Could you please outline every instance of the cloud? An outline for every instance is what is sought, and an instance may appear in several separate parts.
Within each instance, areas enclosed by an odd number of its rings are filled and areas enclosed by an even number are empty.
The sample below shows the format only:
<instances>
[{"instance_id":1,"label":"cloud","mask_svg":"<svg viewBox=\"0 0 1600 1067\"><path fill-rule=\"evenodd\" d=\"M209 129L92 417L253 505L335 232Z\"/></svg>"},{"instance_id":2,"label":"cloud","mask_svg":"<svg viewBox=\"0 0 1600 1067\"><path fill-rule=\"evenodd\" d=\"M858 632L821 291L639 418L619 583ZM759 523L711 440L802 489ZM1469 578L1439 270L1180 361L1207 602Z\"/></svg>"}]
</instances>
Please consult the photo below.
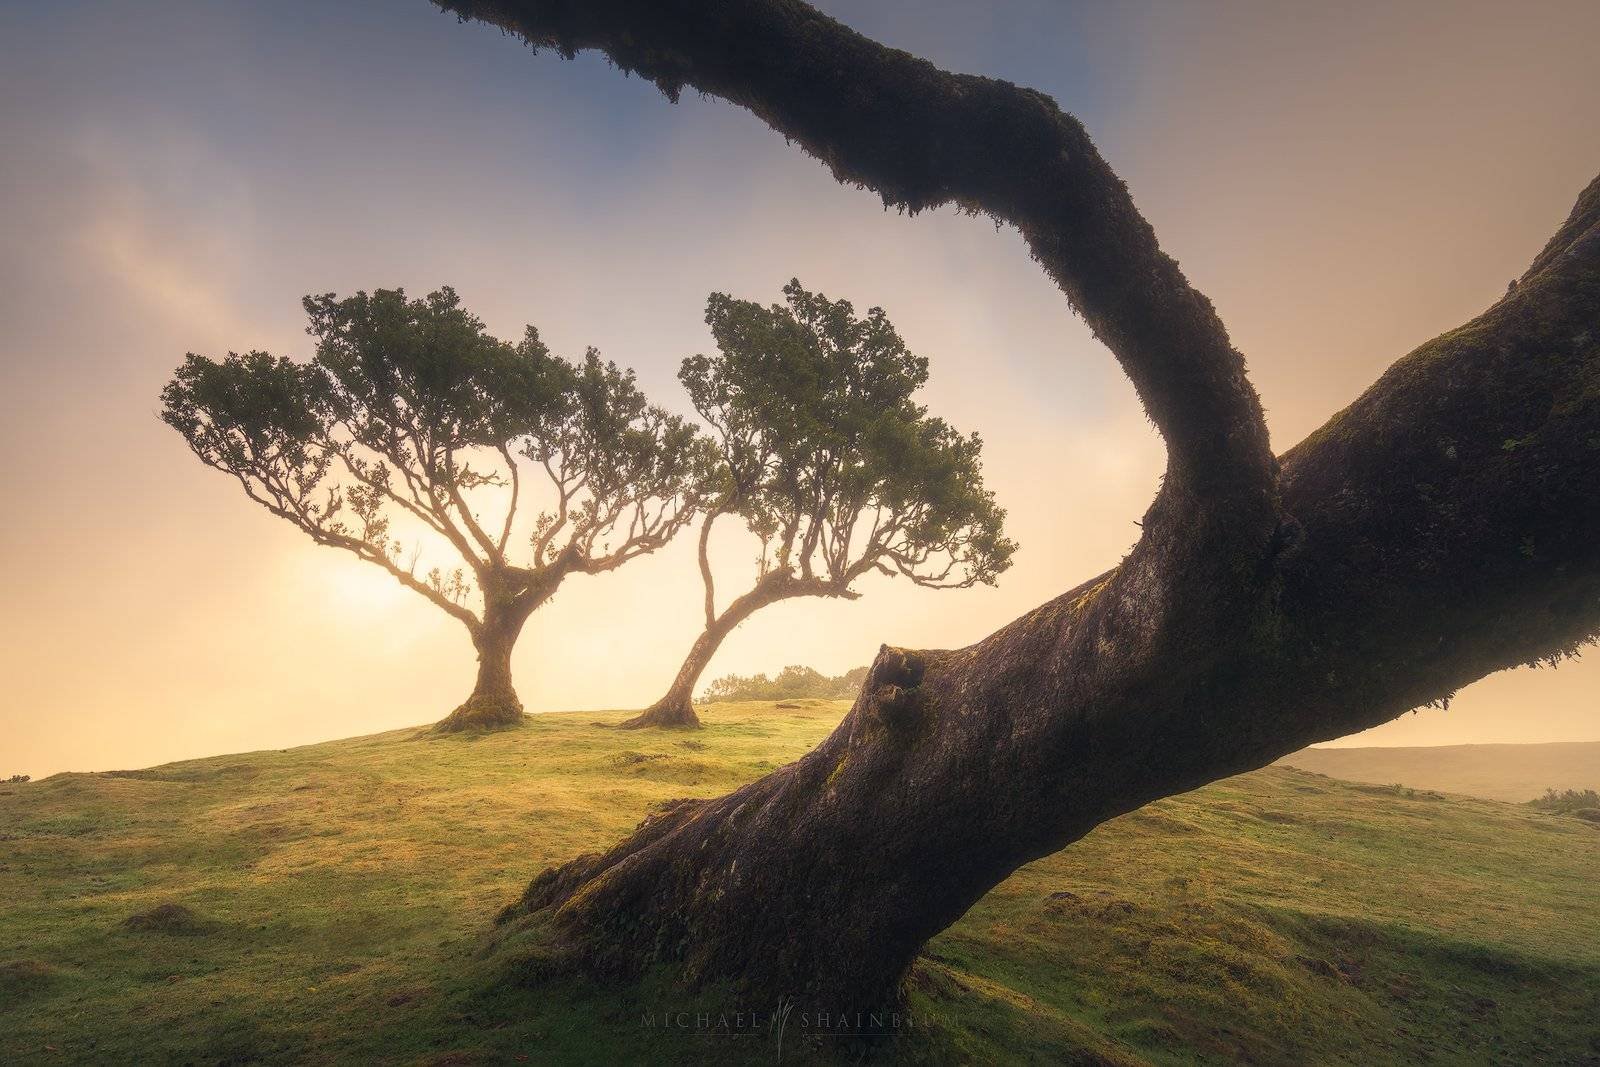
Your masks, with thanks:
<instances>
[{"instance_id":1,"label":"cloud","mask_svg":"<svg viewBox=\"0 0 1600 1067\"><path fill-rule=\"evenodd\" d=\"M85 179L73 214L82 219L73 235L75 248L88 267L103 274L104 282L195 340L196 347L222 348L256 332L235 295L240 279L239 263L256 253L250 186L198 138L170 128L141 130L136 138L102 129L86 131L73 148Z\"/></svg>"}]
</instances>

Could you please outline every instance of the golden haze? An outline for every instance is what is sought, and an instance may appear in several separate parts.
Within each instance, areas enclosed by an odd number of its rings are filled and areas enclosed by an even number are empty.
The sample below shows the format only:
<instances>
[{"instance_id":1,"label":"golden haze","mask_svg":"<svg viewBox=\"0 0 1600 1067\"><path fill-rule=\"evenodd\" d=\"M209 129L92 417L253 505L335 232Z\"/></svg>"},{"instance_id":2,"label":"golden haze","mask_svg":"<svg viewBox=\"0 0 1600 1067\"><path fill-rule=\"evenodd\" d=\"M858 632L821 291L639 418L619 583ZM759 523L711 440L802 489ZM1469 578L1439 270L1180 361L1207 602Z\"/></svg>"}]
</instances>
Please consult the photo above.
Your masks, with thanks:
<instances>
[{"instance_id":1,"label":"golden haze","mask_svg":"<svg viewBox=\"0 0 1600 1067\"><path fill-rule=\"evenodd\" d=\"M708 676L806 663L833 674L868 660L880 642L939 648L967 643L1118 559L1156 485L1163 456L1126 383L1010 233L949 211L912 219L886 213L742 113L692 96L676 107L589 57L566 65L477 28L458 27L421 4L331 15L306 4L307 26L267 10L149 8L0 16L0 89L20 106L0 117L6 152L0 271L3 553L10 566L1 656L0 773L98 769L359 734L440 717L471 685L471 650L459 626L373 569L311 543L194 461L155 416L158 390L183 354L257 347L305 356L299 295L401 284L416 294L447 283L503 337L531 321L568 356L591 344L637 370L652 398L681 410L676 363L709 344L700 313L709 290L771 300L791 274L830 294L885 307L914 348L932 359L931 408L987 439L987 472L1023 548L998 589L942 594L877 580L859 603L797 602L765 611L728 640ZM1280 451L1301 438L1416 344L1477 314L1521 271L1600 165L1600 85L1591 63L1600 10L1589 4L1221 5L929 7L908 20L903 3L829 5L863 30L951 65L1039 86L1081 116L1191 279L1213 298L1249 361ZM524 701L533 709L637 707L660 695L695 632L701 600L689 539L605 578L574 578L530 624L515 659ZM1360 744L1600 738L1600 667L1593 656L1555 671L1501 674L1463 692L1448 712L1427 710L1365 735ZM723 590L747 572L748 546L725 534L717 550Z\"/></svg>"}]
</instances>

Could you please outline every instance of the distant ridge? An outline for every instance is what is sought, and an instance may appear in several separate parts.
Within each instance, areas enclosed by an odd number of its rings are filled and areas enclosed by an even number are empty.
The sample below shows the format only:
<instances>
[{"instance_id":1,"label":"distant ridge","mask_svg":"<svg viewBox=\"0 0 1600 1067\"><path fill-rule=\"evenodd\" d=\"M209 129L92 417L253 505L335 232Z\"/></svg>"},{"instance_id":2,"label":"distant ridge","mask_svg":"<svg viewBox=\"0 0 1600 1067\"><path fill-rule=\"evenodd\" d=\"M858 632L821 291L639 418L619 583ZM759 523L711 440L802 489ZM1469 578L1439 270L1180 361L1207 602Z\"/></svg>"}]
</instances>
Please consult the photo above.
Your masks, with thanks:
<instances>
[{"instance_id":1,"label":"distant ridge","mask_svg":"<svg viewBox=\"0 0 1600 1067\"><path fill-rule=\"evenodd\" d=\"M1420 747L1308 748L1277 761L1281 764L1350 781L1407 786L1522 803L1543 794L1546 789L1600 789L1600 741L1529 744L1478 744Z\"/></svg>"}]
</instances>

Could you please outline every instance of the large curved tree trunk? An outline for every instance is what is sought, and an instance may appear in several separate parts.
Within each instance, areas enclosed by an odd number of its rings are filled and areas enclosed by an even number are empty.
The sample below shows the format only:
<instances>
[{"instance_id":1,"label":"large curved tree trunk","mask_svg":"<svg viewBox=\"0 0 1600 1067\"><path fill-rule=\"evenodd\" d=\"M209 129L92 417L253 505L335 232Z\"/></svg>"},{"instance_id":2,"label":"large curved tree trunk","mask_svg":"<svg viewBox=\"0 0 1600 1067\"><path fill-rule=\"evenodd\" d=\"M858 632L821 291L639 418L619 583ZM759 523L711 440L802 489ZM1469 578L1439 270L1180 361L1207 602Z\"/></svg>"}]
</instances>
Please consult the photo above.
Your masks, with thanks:
<instances>
[{"instance_id":1,"label":"large curved tree trunk","mask_svg":"<svg viewBox=\"0 0 1600 1067\"><path fill-rule=\"evenodd\" d=\"M541 875L509 917L553 927L599 971L626 974L657 960L680 964L689 977L731 980L751 995L866 1009L885 1006L922 944L1023 863L1058 850L1104 821L1155 799L1259 766L1303 746L1378 724L1499 668L1559 655L1595 632L1600 605L1600 233L1590 230L1581 268L1524 284L1518 297L1400 362L1369 394L1284 459L1284 522L1256 557L1209 558L1170 538L1173 525L1209 522L1203 507L1183 517L1166 492L1145 525L1150 535L1120 568L1056 599L977 645L953 652L882 651L855 706L836 733L803 759L719 800L678 802L611 851Z\"/></svg>"},{"instance_id":2,"label":"large curved tree trunk","mask_svg":"<svg viewBox=\"0 0 1600 1067\"><path fill-rule=\"evenodd\" d=\"M686 83L744 104L851 180L911 209L952 200L1017 224L1037 257L1123 364L1170 448L1167 475L1137 545L1119 567L1051 601L970 648L948 651L883 650L842 726L805 758L723 798L669 804L617 847L543 873L502 919L536 970L569 964L612 975L666 963L691 981L726 981L743 993L853 1011L886 1006L922 944L1020 865L1061 848L1104 821L1155 799L1256 767L1305 745L1378 724L1499 668L1568 655L1600 625L1600 179L1588 186L1571 216L1512 292L1476 320L1403 358L1361 398L1277 462L1270 453L1260 408L1211 305L1189 287L1076 123L1040 95L980 78L954 76L860 38L794 1L599 0L581 5L530 1L450 5L567 52L594 46L673 92Z\"/></svg>"}]
</instances>

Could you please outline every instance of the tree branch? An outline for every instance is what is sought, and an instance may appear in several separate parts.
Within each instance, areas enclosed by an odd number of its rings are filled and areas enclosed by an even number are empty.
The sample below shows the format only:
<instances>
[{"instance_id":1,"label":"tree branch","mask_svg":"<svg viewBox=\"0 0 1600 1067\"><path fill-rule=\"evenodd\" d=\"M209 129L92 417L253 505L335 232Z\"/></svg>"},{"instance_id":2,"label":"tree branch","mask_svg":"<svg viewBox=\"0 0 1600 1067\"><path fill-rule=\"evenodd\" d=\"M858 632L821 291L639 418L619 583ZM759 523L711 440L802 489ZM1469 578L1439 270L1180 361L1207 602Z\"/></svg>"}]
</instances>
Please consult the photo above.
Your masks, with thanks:
<instances>
[{"instance_id":1,"label":"tree branch","mask_svg":"<svg viewBox=\"0 0 1600 1067\"><path fill-rule=\"evenodd\" d=\"M579 966L618 975L667 961L695 982L728 982L743 994L865 1009L889 1002L921 946L1013 870L1154 799L1263 765L1293 749L1384 722L1499 668L1570 655L1600 624L1600 179L1512 292L1475 320L1404 357L1362 397L1284 457L1277 484L1259 407L1210 305L1183 280L1077 124L1041 95L985 79L958 76L867 41L793 0L458 1L447 6L564 51L595 47L674 94L687 84L744 105L828 163L835 173L913 211L948 201L1016 222L1039 259L1121 361L1169 444L1169 475L1136 547L1117 568L1052 600L967 649L920 652L883 648L853 709L833 735L800 760L721 798L676 803L606 854L585 856L541 875L504 919L552 927ZM799 516L783 514L772 529L786 568ZM1005 783L996 794L974 794L974 783Z\"/></svg>"},{"instance_id":2,"label":"tree branch","mask_svg":"<svg viewBox=\"0 0 1600 1067\"><path fill-rule=\"evenodd\" d=\"M712 524L722 512L721 508L712 508L705 513L698 543L698 562L703 581L705 618L707 627L714 625L716 619L715 604L714 578L709 559L709 540Z\"/></svg>"},{"instance_id":3,"label":"tree branch","mask_svg":"<svg viewBox=\"0 0 1600 1067\"><path fill-rule=\"evenodd\" d=\"M352 442L370 450L387 462L389 469L399 473L411 498L410 503L386 485L380 487L371 482L356 469L357 458L349 454L349 445L324 436L322 443L323 448L340 455L343 465L356 477L373 488L380 488L388 498L445 538L465 561L481 576L481 564L465 536L453 520L432 479L432 462L425 454L425 445L411 432L401 439L397 421L385 422L382 437L370 428L364 429L349 417L339 417L336 423L349 433ZM429 480L425 483L418 475L418 470Z\"/></svg>"},{"instance_id":4,"label":"tree branch","mask_svg":"<svg viewBox=\"0 0 1600 1067\"><path fill-rule=\"evenodd\" d=\"M1117 568L1055 598L971 647L943 652L883 648L853 709L835 732L802 759L721 798L679 802L604 854L583 856L541 875L503 919L557 932L578 966L623 973L668 960L694 979L727 982L752 998L802 991L801 1004L888 1004L923 944L1021 865L1064 847L1106 821L1162 797L1261 766L1293 750L1382 723L1502 667L1569 656L1600 629L1600 348L1600 202L1598 178L1563 240L1513 292L1477 319L1402 358L1368 392L1283 458L1285 503L1299 521L1284 525L1261 582L1266 596L1245 601L1221 594L1201 561L1140 548ZM1173 605L1143 603L1136 590L1157 588ZM1185 578L1170 587L1157 572L1176 568ZM999 792L974 794L974 783L1005 783Z\"/></svg>"},{"instance_id":5,"label":"tree branch","mask_svg":"<svg viewBox=\"0 0 1600 1067\"><path fill-rule=\"evenodd\" d=\"M495 541L485 531L472 514L461 491L454 455L447 451L444 455L444 477L435 483L441 485L471 537L484 552L490 565L503 565L504 560ZM476 554L469 551L463 551L463 555L476 566L480 566Z\"/></svg>"},{"instance_id":6,"label":"tree branch","mask_svg":"<svg viewBox=\"0 0 1600 1067\"><path fill-rule=\"evenodd\" d=\"M471 610L451 599L399 566L382 546L345 533L329 522L338 508L336 495L330 498L336 502L324 509L309 503L302 494L270 473L270 463L261 463L258 457L255 472L221 462L215 456L191 445L192 449L204 464L234 476L249 499L259 504L270 513L295 525L319 544L343 549L370 563L380 566L405 587L419 594L466 626L470 633L476 634L481 622Z\"/></svg>"},{"instance_id":7,"label":"tree branch","mask_svg":"<svg viewBox=\"0 0 1600 1067\"><path fill-rule=\"evenodd\" d=\"M500 538L497 545L499 557L503 559L507 547L519 501L520 485L520 478L517 464L509 449L502 444L498 449L501 456L508 466L511 492L511 498L508 504Z\"/></svg>"},{"instance_id":8,"label":"tree branch","mask_svg":"<svg viewBox=\"0 0 1600 1067\"><path fill-rule=\"evenodd\" d=\"M988 78L947 73L918 58L880 45L795 0L588 0L437 0L444 9L491 24L570 57L580 50L599 49L620 67L651 79L673 100L686 85L744 107L829 166L838 180L874 189L886 204L915 212L948 203L1016 225L1036 258L1122 365L1169 446L1169 478L1204 496L1228 495L1246 506L1267 507L1275 470L1262 411L1243 367L1208 299L1191 287L1076 119L1040 93Z\"/></svg>"}]
</instances>

